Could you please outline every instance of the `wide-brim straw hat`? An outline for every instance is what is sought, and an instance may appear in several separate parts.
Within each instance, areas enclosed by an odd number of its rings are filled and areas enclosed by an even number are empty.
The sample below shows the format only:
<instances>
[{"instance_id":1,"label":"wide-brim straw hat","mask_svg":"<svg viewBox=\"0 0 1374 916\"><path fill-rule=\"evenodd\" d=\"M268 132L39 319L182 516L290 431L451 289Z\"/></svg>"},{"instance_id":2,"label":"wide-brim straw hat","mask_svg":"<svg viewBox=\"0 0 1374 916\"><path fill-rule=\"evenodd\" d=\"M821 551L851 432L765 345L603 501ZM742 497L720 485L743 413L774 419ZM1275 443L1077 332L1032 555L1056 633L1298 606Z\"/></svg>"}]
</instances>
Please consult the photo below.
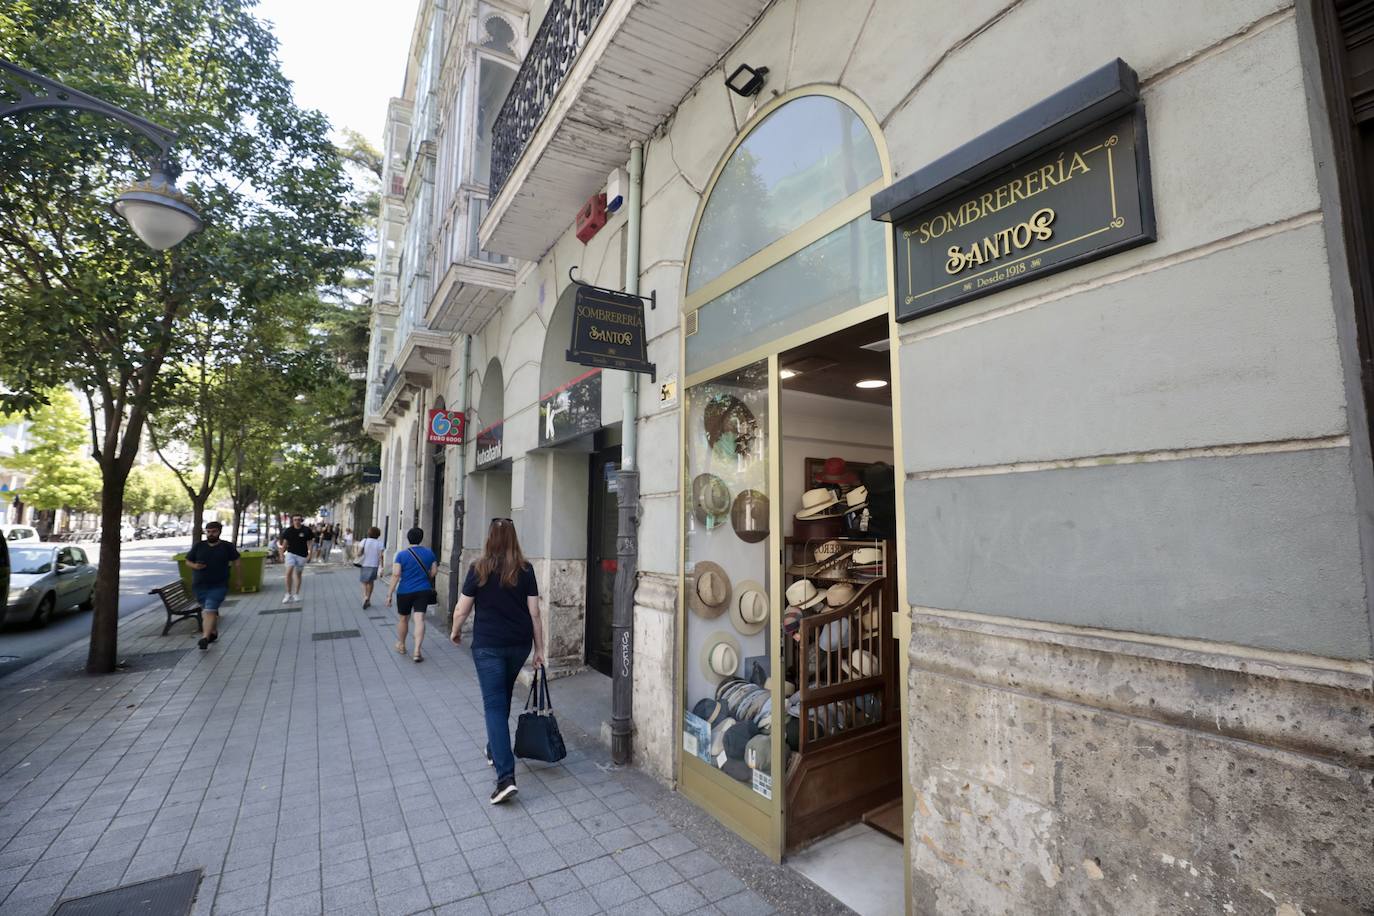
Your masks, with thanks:
<instances>
[{"instance_id":1,"label":"wide-brim straw hat","mask_svg":"<svg viewBox=\"0 0 1374 916\"><path fill-rule=\"evenodd\" d=\"M703 643L700 658L701 671L709 683L717 683L726 678L734 676L738 670L742 657L739 643L733 634L721 630L709 634Z\"/></svg>"},{"instance_id":2,"label":"wide-brim straw hat","mask_svg":"<svg viewBox=\"0 0 1374 916\"><path fill-rule=\"evenodd\" d=\"M735 597L730 606L731 620L736 630L745 635L752 635L761 631L767 624L769 612L769 603L768 596L763 586L755 581L747 580L740 583L734 590Z\"/></svg>"},{"instance_id":3,"label":"wide-brim straw hat","mask_svg":"<svg viewBox=\"0 0 1374 916\"><path fill-rule=\"evenodd\" d=\"M838 514L835 509L841 500L834 490L825 487L811 489L804 492L802 498L802 504L795 514L797 519L807 519L832 514Z\"/></svg>"},{"instance_id":4,"label":"wide-brim straw hat","mask_svg":"<svg viewBox=\"0 0 1374 916\"><path fill-rule=\"evenodd\" d=\"M824 594L818 591L813 583L804 578L793 583L787 588L786 595L789 605L803 610L814 606L824 601Z\"/></svg>"},{"instance_id":5,"label":"wide-brim straw hat","mask_svg":"<svg viewBox=\"0 0 1374 916\"><path fill-rule=\"evenodd\" d=\"M721 524L730 516L732 503L729 490L724 481L716 475L708 473L696 475L692 482L693 512L698 521L710 528L714 528Z\"/></svg>"},{"instance_id":6,"label":"wide-brim straw hat","mask_svg":"<svg viewBox=\"0 0 1374 916\"><path fill-rule=\"evenodd\" d=\"M757 543L767 538L769 533L769 500L762 492L752 489L742 491L735 497L730 513L731 522L736 535L742 540L748 543Z\"/></svg>"},{"instance_id":7,"label":"wide-brim straw hat","mask_svg":"<svg viewBox=\"0 0 1374 916\"><path fill-rule=\"evenodd\" d=\"M874 565L882 563L883 559L883 550L873 547L863 547L854 550L850 560L855 565Z\"/></svg>"},{"instance_id":8,"label":"wide-brim straw hat","mask_svg":"<svg viewBox=\"0 0 1374 916\"><path fill-rule=\"evenodd\" d=\"M862 485L857 485L845 494L845 499L848 509L852 511L863 507L867 504L868 498L868 491L866 486Z\"/></svg>"},{"instance_id":9,"label":"wide-brim straw hat","mask_svg":"<svg viewBox=\"0 0 1374 916\"><path fill-rule=\"evenodd\" d=\"M732 592L731 583L728 575L720 565L710 561L697 561L687 583L688 602L690 609L700 617L711 619L717 618L729 608Z\"/></svg>"},{"instance_id":10,"label":"wide-brim straw hat","mask_svg":"<svg viewBox=\"0 0 1374 916\"><path fill-rule=\"evenodd\" d=\"M853 601L857 591L852 584L842 582L831 585L825 592L826 605L831 608L839 608Z\"/></svg>"},{"instance_id":11,"label":"wide-brim straw hat","mask_svg":"<svg viewBox=\"0 0 1374 916\"><path fill-rule=\"evenodd\" d=\"M814 562L793 564L788 567L788 572L794 575L808 576L815 575L839 565L849 560L854 552L853 548L838 540L828 539L814 548L813 557Z\"/></svg>"},{"instance_id":12,"label":"wide-brim straw hat","mask_svg":"<svg viewBox=\"0 0 1374 916\"><path fill-rule=\"evenodd\" d=\"M849 678L863 678L876 676L880 671L879 659L872 652L862 649L857 649L852 651L847 659L841 662L841 669Z\"/></svg>"}]
</instances>

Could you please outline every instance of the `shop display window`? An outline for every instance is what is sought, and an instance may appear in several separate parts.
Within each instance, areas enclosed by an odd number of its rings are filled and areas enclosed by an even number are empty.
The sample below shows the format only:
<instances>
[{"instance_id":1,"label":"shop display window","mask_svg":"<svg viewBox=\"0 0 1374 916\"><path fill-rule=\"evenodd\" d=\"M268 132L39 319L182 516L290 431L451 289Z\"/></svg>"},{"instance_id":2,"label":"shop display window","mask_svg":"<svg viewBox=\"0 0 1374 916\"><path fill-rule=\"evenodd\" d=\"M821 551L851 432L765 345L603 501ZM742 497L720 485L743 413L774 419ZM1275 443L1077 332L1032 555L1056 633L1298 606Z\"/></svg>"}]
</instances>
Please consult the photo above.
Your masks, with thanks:
<instances>
[{"instance_id":1,"label":"shop display window","mask_svg":"<svg viewBox=\"0 0 1374 916\"><path fill-rule=\"evenodd\" d=\"M776 774L783 771L773 762L770 621L773 603L770 556L777 546L770 528L768 445L768 362L761 361L691 388L687 393L685 484L685 625L683 751L709 765L722 780L733 780L765 799L771 799Z\"/></svg>"}]
</instances>

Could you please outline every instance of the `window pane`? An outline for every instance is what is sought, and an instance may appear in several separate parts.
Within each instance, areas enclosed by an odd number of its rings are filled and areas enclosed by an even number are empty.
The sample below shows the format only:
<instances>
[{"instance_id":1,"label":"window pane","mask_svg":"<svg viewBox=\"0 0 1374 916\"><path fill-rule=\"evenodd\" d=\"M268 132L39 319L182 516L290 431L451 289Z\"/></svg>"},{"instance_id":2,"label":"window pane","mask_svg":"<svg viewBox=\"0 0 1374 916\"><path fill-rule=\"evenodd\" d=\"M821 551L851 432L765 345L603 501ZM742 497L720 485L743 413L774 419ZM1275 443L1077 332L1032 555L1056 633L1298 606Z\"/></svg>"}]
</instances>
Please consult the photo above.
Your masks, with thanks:
<instances>
[{"instance_id":1,"label":"window pane","mask_svg":"<svg viewBox=\"0 0 1374 916\"><path fill-rule=\"evenodd\" d=\"M485 184L489 181L492 137L494 122L506 98L514 79L516 70L484 58L480 62L474 169L472 175L474 181Z\"/></svg>"},{"instance_id":2,"label":"window pane","mask_svg":"<svg viewBox=\"0 0 1374 916\"><path fill-rule=\"evenodd\" d=\"M749 678L756 667L768 671L772 590L769 578L772 537L769 528L767 436L769 409L767 361L762 361L692 388L687 393L685 544L687 605L684 668L684 750L717 770L720 780L734 779L767 798L775 775L783 771L771 762L772 703L767 690L738 681L729 693L720 690L723 683Z\"/></svg>"},{"instance_id":3,"label":"window pane","mask_svg":"<svg viewBox=\"0 0 1374 916\"><path fill-rule=\"evenodd\" d=\"M880 297L886 293L883 225L865 214L698 309L699 332L686 338L686 370L693 373L744 351L759 340L773 340Z\"/></svg>"},{"instance_id":4,"label":"window pane","mask_svg":"<svg viewBox=\"0 0 1374 916\"><path fill-rule=\"evenodd\" d=\"M828 96L804 96L780 107L755 128L733 154L715 184L697 232L688 279L688 293L693 291L882 176L876 148L865 124L851 108Z\"/></svg>"}]
</instances>

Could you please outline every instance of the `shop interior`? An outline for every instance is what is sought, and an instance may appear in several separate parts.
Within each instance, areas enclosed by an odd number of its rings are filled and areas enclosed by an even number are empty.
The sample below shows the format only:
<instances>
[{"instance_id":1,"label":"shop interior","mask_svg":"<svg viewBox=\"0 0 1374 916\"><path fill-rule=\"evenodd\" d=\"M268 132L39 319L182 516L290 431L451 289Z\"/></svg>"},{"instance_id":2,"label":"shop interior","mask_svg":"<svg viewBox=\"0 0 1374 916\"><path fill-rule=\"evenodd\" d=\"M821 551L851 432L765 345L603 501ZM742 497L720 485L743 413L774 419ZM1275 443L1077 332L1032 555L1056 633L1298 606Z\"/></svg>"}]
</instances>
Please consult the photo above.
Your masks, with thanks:
<instances>
[{"instance_id":1,"label":"shop interior","mask_svg":"<svg viewBox=\"0 0 1374 916\"><path fill-rule=\"evenodd\" d=\"M879 316L779 354L777 475L767 473L768 373L766 360L706 384L689 402L687 555L688 569L686 748L715 770L716 781L770 799L780 787L783 860L860 913L900 913L904 907L899 662L891 615L898 604L894 435L887 318ZM780 486L782 541L775 546L769 531L769 480ZM786 710L775 715L772 659L781 659ZM782 550L781 583L772 588L770 559ZM773 732L782 728L781 763L775 766ZM780 607L781 627L770 627L769 614ZM770 632L779 634L779 653L770 652Z\"/></svg>"}]
</instances>

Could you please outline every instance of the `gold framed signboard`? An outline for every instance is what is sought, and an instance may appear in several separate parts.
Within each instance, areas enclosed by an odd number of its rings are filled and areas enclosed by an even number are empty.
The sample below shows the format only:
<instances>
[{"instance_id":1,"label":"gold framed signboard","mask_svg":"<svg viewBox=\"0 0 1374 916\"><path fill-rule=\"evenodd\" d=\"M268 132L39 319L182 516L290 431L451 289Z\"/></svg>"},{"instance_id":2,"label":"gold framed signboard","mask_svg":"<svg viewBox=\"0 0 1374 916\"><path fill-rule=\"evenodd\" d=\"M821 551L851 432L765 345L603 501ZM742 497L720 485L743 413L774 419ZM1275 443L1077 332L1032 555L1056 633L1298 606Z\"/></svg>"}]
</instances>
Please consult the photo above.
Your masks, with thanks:
<instances>
[{"instance_id":1,"label":"gold framed signboard","mask_svg":"<svg viewBox=\"0 0 1374 916\"><path fill-rule=\"evenodd\" d=\"M910 320L1035 278L1156 240L1143 104L1137 104L1123 113L1019 161L978 184L947 197L900 221L896 234L896 317L900 321Z\"/></svg>"}]
</instances>

